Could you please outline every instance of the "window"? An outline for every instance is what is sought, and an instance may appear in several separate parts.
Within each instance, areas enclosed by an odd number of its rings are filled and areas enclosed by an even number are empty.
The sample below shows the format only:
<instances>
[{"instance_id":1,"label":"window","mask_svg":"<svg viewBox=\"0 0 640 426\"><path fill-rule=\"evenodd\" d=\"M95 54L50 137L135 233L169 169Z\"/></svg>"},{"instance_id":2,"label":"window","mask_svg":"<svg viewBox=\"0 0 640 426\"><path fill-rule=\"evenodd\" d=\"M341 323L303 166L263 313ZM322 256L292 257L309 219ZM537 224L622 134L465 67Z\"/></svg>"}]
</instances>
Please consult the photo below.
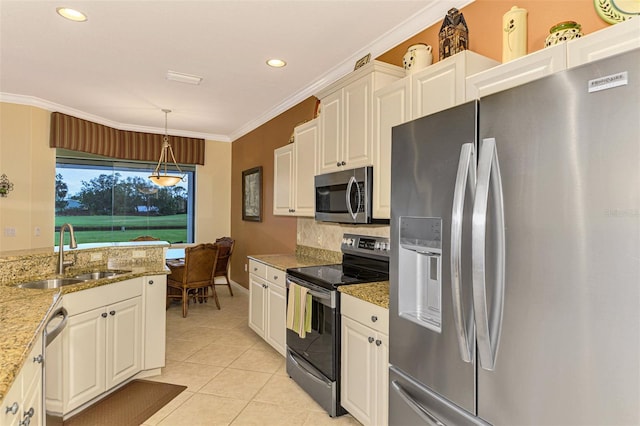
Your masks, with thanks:
<instances>
[{"instance_id":1,"label":"window","mask_svg":"<svg viewBox=\"0 0 640 426\"><path fill-rule=\"evenodd\" d=\"M130 162L124 162L117 160L86 158L76 158L83 155L75 152L75 159L60 154L62 150L58 149L56 168L55 195L55 246L59 241L59 227L66 222L73 224L77 243L114 242L128 241L145 234L171 243L183 242L188 243L193 242L194 228L195 166L180 166L186 174L185 180L174 187L161 187L152 183L148 178L157 164ZM68 232L65 236L65 244L69 243Z\"/></svg>"}]
</instances>

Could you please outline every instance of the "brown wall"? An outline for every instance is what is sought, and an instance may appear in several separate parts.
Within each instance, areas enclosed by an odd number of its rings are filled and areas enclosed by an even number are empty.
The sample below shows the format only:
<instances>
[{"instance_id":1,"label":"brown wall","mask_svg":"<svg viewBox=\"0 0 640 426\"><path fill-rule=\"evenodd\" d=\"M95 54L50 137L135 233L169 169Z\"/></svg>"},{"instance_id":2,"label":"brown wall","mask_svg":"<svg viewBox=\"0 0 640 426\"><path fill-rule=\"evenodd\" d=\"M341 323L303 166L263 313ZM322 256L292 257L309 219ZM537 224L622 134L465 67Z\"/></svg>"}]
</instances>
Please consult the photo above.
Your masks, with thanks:
<instances>
[{"instance_id":1,"label":"brown wall","mask_svg":"<svg viewBox=\"0 0 640 426\"><path fill-rule=\"evenodd\" d=\"M469 29L469 46L470 50L498 61L502 61L502 16L515 5L528 11L527 21L528 33L528 53L542 49L550 27L559 22L572 20L581 24L583 33L588 34L608 26L597 14L592 0L551 1L541 0L523 0L515 2L511 0L475 0L475 2L461 10ZM402 67L402 59L409 45L417 43L426 43L433 47L434 63L438 57L438 33L443 22L439 22L380 56L376 59Z\"/></svg>"},{"instance_id":2,"label":"brown wall","mask_svg":"<svg viewBox=\"0 0 640 426\"><path fill-rule=\"evenodd\" d=\"M231 222L232 236L236 241L231 263L231 276L234 281L248 288L248 273L243 269L249 255L287 253L294 253L296 245L297 221L295 217L273 216L273 200L274 150L287 144L296 125L313 117L316 101L316 97L311 97L232 143L231 214ZM262 198L262 222L242 221L242 171L261 165L263 169Z\"/></svg>"},{"instance_id":3,"label":"brown wall","mask_svg":"<svg viewBox=\"0 0 640 426\"><path fill-rule=\"evenodd\" d=\"M258 254L293 253L296 245L296 217L273 216L273 150L286 144L295 125L314 116L315 98L308 99L234 142L232 150L232 166L231 233L237 242L231 268L232 279L248 288L248 273L243 271L247 255ZM502 61L502 17L514 4L528 10L528 53L542 49L550 27L559 22L570 20L580 23L585 35L608 26L595 12L592 0L557 1L525 0L514 3L513 0L478 0L461 10L469 28L470 49L478 53ZM263 221L259 223L241 221L241 171L263 165ZM434 47L434 61L438 56L438 32L441 26L440 22L380 56L378 60L400 66L407 47L418 42L430 44Z\"/></svg>"}]
</instances>

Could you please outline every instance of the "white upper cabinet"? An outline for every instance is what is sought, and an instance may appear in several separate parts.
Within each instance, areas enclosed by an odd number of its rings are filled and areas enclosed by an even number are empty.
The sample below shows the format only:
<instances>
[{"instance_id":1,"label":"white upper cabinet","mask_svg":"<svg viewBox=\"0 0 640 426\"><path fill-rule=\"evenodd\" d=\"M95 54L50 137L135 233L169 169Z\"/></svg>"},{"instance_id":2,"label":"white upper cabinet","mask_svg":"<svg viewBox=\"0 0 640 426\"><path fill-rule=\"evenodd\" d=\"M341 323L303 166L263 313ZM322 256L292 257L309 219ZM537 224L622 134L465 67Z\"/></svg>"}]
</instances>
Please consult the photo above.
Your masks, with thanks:
<instances>
[{"instance_id":1,"label":"white upper cabinet","mask_svg":"<svg viewBox=\"0 0 640 426\"><path fill-rule=\"evenodd\" d=\"M395 66L375 61L364 66L336 82L317 95L321 101L320 132L316 173L321 174L373 164L372 154L373 144L373 92L403 77L404 69Z\"/></svg>"},{"instance_id":2,"label":"white upper cabinet","mask_svg":"<svg viewBox=\"0 0 640 426\"><path fill-rule=\"evenodd\" d=\"M412 118L418 118L446 109L465 102L466 98L465 93L466 77L479 72L497 66L499 62L470 51L466 50L427 67L411 75L412 107Z\"/></svg>"},{"instance_id":3,"label":"white upper cabinet","mask_svg":"<svg viewBox=\"0 0 640 426\"><path fill-rule=\"evenodd\" d=\"M372 214L374 218L390 218L391 160L391 149L392 127L405 122L409 120L411 103L410 90L410 78L404 78L389 85L375 92L374 97L374 109L373 172L373 209Z\"/></svg>"},{"instance_id":4,"label":"white upper cabinet","mask_svg":"<svg viewBox=\"0 0 640 426\"><path fill-rule=\"evenodd\" d=\"M470 76L466 80L466 100L469 101L527 83L562 70L566 68L566 48L564 44L559 44L544 49Z\"/></svg>"},{"instance_id":5,"label":"white upper cabinet","mask_svg":"<svg viewBox=\"0 0 640 426\"><path fill-rule=\"evenodd\" d=\"M316 163L316 150L319 137L318 119L314 119L296 127L294 131L295 142L277 149L274 152L274 215L307 216L313 217L315 213L314 182Z\"/></svg>"},{"instance_id":6,"label":"white upper cabinet","mask_svg":"<svg viewBox=\"0 0 640 426\"><path fill-rule=\"evenodd\" d=\"M627 21L616 24L578 39L572 40L566 43L567 51L567 67L570 68L638 48L640 48L640 19L635 18Z\"/></svg>"}]
</instances>

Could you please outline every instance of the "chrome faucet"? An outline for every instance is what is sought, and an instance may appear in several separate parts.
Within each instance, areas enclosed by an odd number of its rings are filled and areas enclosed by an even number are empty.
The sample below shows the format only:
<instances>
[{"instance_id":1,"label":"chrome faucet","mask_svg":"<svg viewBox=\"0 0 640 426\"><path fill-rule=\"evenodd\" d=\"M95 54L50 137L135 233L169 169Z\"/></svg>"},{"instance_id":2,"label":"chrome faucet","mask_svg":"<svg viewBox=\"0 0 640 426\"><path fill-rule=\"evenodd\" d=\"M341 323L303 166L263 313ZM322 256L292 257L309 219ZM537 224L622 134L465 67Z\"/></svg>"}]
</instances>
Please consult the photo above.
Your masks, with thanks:
<instances>
[{"instance_id":1,"label":"chrome faucet","mask_svg":"<svg viewBox=\"0 0 640 426\"><path fill-rule=\"evenodd\" d=\"M63 275L65 271L65 267L73 264L73 261L64 262L64 230L68 229L70 236L70 241L69 248L73 249L77 248L77 244L75 238L73 226L69 223L64 223L66 224L61 225L59 233L59 252L57 269L56 274Z\"/></svg>"}]
</instances>

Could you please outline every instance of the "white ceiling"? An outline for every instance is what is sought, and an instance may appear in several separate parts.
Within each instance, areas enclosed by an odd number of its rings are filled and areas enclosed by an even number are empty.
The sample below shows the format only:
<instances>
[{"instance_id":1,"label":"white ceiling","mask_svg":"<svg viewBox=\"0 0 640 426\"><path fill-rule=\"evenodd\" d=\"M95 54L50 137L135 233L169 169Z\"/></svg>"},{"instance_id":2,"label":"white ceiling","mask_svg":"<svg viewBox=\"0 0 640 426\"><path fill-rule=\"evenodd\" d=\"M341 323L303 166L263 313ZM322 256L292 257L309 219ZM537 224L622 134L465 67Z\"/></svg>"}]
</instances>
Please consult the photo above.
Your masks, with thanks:
<instances>
[{"instance_id":1,"label":"white ceiling","mask_svg":"<svg viewBox=\"0 0 640 426\"><path fill-rule=\"evenodd\" d=\"M233 141L298 103L352 70L356 60L368 53L375 57L441 19L451 7L460 7L474 0L297 0L293 1L239 0L162 1L158 0L122 1L0 0L0 101L36 105L126 130L164 133L164 107L173 110L167 120L172 134L224 141ZM168 81L165 74L169 70L198 75L204 78L199 86ZM55 14L58 6L77 8L88 16L88 21L76 24ZM264 61L273 57L284 59L289 64L280 70L267 67Z\"/></svg>"}]
</instances>

